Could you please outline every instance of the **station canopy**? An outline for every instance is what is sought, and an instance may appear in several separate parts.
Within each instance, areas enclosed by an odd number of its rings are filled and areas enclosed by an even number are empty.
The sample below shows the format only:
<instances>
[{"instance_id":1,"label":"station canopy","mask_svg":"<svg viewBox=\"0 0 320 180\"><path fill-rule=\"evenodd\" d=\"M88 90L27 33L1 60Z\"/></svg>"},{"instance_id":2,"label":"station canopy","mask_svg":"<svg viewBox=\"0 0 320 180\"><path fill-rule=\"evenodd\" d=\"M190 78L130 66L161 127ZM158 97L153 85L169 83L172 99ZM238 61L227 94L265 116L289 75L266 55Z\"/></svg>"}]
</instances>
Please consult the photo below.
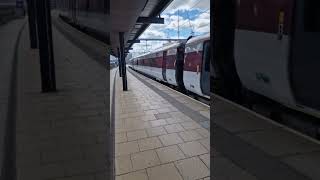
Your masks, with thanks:
<instances>
[{"instance_id":1,"label":"station canopy","mask_svg":"<svg viewBox=\"0 0 320 180\"><path fill-rule=\"evenodd\" d=\"M129 0L115 0L110 2L110 26L111 24L110 33L110 41L111 49L114 55L117 55L117 49L119 46L119 32L124 32L125 34L124 41L125 39L125 48L129 49L143 32L149 27L148 18L157 18L161 13L173 0L133 0L135 1ZM140 20L145 20L145 24L144 22Z\"/></svg>"}]
</instances>

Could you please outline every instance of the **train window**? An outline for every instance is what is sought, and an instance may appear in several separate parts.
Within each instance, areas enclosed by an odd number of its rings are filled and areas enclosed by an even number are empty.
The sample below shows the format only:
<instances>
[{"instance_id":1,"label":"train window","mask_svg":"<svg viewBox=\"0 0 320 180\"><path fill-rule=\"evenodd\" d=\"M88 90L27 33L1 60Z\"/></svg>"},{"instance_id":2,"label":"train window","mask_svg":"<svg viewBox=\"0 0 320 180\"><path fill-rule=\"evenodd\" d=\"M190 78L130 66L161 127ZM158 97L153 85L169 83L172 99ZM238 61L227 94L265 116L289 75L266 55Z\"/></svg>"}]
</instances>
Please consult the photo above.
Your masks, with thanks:
<instances>
[{"instance_id":1,"label":"train window","mask_svg":"<svg viewBox=\"0 0 320 180\"><path fill-rule=\"evenodd\" d=\"M197 45L193 44L192 47L192 52L197 52Z\"/></svg>"},{"instance_id":2,"label":"train window","mask_svg":"<svg viewBox=\"0 0 320 180\"><path fill-rule=\"evenodd\" d=\"M150 58L148 59L146 59L146 66L152 66L152 59Z\"/></svg>"},{"instance_id":3,"label":"train window","mask_svg":"<svg viewBox=\"0 0 320 180\"><path fill-rule=\"evenodd\" d=\"M154 57L152 60L151 58L150 65L152 67L156 67L156 59Z\"/></svg>"},{"instance_id":4,"label":"train window","mask_svg":"<svg viewBox=\"0 0 320 180\"><path fill-rule=\"evenodd\" d=\"M148 63L147 66L153 67L154 63L154 59L148 59L147 62Z\"/></svg>"},{"instance_id":5,"label":"train window","mask_svg":"<svg viewBox=\"0 0 320 180\"><path fill-rule=\"evenodd\" d=\"M191 49L190 47L186 47L185 50L186 53L188 53L192 50Z\"/></svg>"},{"instance_id":6,"label":"train window","mask_svg":"<svg viewBox=\"0 0 320 180\"><path fill-rule=\"evenodd\" d=\"M196 51L202 51L203 49L203 44L201 43L199 43L196 48Z\"/></svg>"},{"instance_id":7,"label":"train window","mask_svg":"<svg viewBox=\"0 0 320 180\"><path fill-rule=\"evenodd\" d=\"M206 41L204 44L203 59L204 61L205 71L210 72L210 45L209 41Z\"/></svg>"},{"instance_id":8,"label":"train window","mask_svg":"<svg viewBox=\"0 0 320 180\"><path fill-rule=\"evenodd\" d=\"M172 55L176 54L176 49L171 49L167 51L167 55Z\"/></svg>"},{"instance_id":9,"label":"train window","mask_svg":"<svg viewBox=\"0 0 320 180\"><path fill-rule=\"evenodd\" d=\"M305 31L310 32L320 32L320 7L317 1L311 0L305 0L304 3L304 21Z\"/></svg>"}]
</instances>

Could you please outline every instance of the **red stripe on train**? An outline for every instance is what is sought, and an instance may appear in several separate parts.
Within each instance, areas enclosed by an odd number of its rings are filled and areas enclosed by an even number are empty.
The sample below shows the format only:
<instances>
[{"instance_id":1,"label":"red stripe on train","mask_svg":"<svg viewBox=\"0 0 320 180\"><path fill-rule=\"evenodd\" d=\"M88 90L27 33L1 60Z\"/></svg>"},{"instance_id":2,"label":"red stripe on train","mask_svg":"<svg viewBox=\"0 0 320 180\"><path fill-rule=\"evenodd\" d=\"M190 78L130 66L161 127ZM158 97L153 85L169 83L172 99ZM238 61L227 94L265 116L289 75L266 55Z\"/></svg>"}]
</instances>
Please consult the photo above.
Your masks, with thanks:
<instances>
[{"instance_id":1,"label":"red stripe on train","mask_svg":"<svg viewBox=\"0 0 320 180\"><path fill-rule=\"evenodd\" d=\"M283 31L284 34L289 34L291 29L292 22L292 18L293 0L239 0L237 6L237 23L236 28L242 30L246 30L260 32L272 33L276 34L279 30L280 12L284 12Z\"/></svg>"},{"instance_id":2,"label":"red stripe on train","mask_svg":"<svg viewBox=\"0 0 320 180\"><path fill-rule=\"evenodd\" d=\"M184 65L184 71L188 71L195 72L199 71L200 73L202 66L202 55L203 51L199 51L197 52L193 52L187 53L185 54ZM162 64L163 60L162 57L157 57L159 58L146 59L142 59L138 60L138 65L143 66L149 67L162 68ZM166 69L175 69L175 67L176 55L169 55L171 56L167 56L166 63Z\"/></svg>"},{"instance_id":3,"label":"red stripe on train","mask_svg":"<svg viewBox=\"0 0 320 180\"><path fill-rule=\"evenodd\" d=\"M204 51L199 51L197 52L192 52L185 54L184 69L184 71L190 71L195 72L199 71L199 72L201 71L202 63L202 52Z\"/></svg>"}]
</instances>

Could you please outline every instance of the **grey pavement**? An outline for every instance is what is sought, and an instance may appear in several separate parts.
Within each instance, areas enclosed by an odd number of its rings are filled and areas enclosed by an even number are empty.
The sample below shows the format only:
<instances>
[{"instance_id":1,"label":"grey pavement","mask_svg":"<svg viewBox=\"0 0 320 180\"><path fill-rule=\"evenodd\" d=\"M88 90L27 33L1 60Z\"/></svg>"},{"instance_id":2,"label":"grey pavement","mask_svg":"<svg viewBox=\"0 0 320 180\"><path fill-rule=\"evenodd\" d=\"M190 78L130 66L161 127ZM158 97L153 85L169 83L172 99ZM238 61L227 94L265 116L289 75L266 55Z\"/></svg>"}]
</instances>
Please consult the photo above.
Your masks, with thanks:
<instances>
[{"instance_id":1,"label":"grey pavement","mask_svg":"<svg viewBox=\"0 0 320 180\"><path fill-rule=\"evenodd\" d=\"M319 142L308 137L302 135L294 131L276 123L271 120L239 106L218 96L213 96L213 107L211 113L213 118L212 125L214 134L212 139L212 143L211 147L217 151L218 155L213 157L213 176L220 180L238 179L241 180L255 179L264 180L281 180L285 179L296 180L315 180L320 179L320 163L319 158L320 146Z\"/></svg>"},{"instance_id":2,"label":"grey pavement","mask_svg":"<svg viewBox=\"0 0 320 180\"><path fill-rule=\"evenodd\" d=\"M18 60L18 99L16 131L17 161L17 180L51 180L82 179L91 180L108 179L109 173L112 173L110 154L112 148L108 129L109 123L109 100L107 97L109 89L106 80L108 78L106 66L104 66L68 40L64 35L53 26L53 33L57 86L58 92L54 93L41 93L39 57L37 50L30 50L28 36L28 28L24 29L19 45ZM88 39L86 40L92 44L96 41ZM102 49L98 43L96 47Z\"/></svg>"},{"instance_id":3,"label":"grey pavement","mask_svg":"<svg viewBox=\"0 0 320 180\"><path fill-rule=\"evenodd\" d=\"M132 71L128 71L128 91L122 91L122 82L118 75L116 83L116 116L115 120L116 166L116 170L117 180L176 180L210 180L210 134L208 126L209 122L209 106L200 103L167 87L137 73ZM201 125L201 122L207 122L206 125Z\"/></svg>"},{"instance_id":4,"label":"grey pavement","mask_svg":"<svg viewBox=\"0 0 320 180\"><path fill-rule=\"evenodd\" d=\"M2 169L3 163L5 158L8 158L9 156L14 157L14 152L10 152L8 148L12 148L12 145L7 142L13 142L14 134L14 128L12 127L14 120L14 113L13 109L14 103L13 104L14 96L14 84L15 74L16 52L16 47L20 32L26 21L25 19L18 19L9 22L0 26L0 81L1 82L0 89L0 163L0 169Z\"/></svg>"}]
</instances>

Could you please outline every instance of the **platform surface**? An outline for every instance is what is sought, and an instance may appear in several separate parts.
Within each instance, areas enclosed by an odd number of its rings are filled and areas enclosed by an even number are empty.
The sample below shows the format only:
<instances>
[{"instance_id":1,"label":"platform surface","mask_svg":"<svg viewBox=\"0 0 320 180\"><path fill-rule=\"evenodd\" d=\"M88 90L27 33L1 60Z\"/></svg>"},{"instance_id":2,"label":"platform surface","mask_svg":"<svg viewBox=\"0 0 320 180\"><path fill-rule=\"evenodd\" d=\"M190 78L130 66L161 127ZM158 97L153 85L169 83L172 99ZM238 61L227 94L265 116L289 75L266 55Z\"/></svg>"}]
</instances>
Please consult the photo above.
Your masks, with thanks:
<instances>
[{"instance_id":1,"label":"platform surface","mask_svg":"<svg viewBox=\"0 0 320 180\"><path fill-rule=\"evenodd\" d=\"M122 82L119 76L117 78L117 88L116 95L117 109L115 126L116 136L116 168L117 180L189 180L193 179L206 180L210 179L210 141L209 106L204 105L193 100L157 82L132 71L128 71L128 91L122 91Z\"/></svg>"},{"instance_id":2,"label":"platform surface","mask_svg":"<svg viewBox=\"0 0 320 180\"><path fill-rule=\"evenodd\" d=\"M56 79L58 92L50 93L41 93L41 86L39 58L38 50L31 50L29 44L29 33L26 27L22 33L18 49L18 56L19 62L17 67L18 77L18 85L16 135L16 142L17 154L16 158L17 174L17 180L68 180L75 179L79 180L83 179L88 180L103 180L108 179L108 174L110 171L110 166L107 153L111 151L111 147L108 142L108 127L107 120L109 107L107 98L107 69L84 51L71 42L53 25L53 40L56 71ZM91 41L88 39L84 40L81 36L82 41ZM71 33L76 35L76 32Z\"/></svg>"},{"instance_id":3,"label":"platform surface","mask_svg":"<svg viewBox=\"0 0 320 180\"><path fill-rule=\"evenodd\" d=\"M236 179L241 180L281 180L285 179L296 180L315 180L320 179L320 144L319 142L292 130L256 113L218 96L213 95L213 107L211 111L213 131L212 148L219 152L213 159L213 169L214 175L217 179L222 180Z\"/></svg>"},{"instance_id":4,"label":"platform surface","mask_svg":"<svg viewBox=\"0 0 320 180\"><path fill-rule=\"evenodd\" d=\"M14 161L15 153L12 149L14 146L14 137L15 133L14 131L15 113L14 109L15 103L16 86L15 88L16 71L17 57L16 59L17 51L16 52L17 46L21 32L26 23L26 19L21 18L9 21L3 24L0 17L0 83L1 81L0 90L0 168L0 172L6 172L10 171L15 166L10 162ZM8 173L7 176L11 176L9 175L14 173Z\"/></svg>"},{"instance_id":5,"label":"platform surface","mask_svg":"<svg viewBox=\"0 0 320 180\"><path fill-rule=\"evenodd\" d=\"M200 103L134 71L128 70L128 82L129 92L122 91L122 79L115 73L115 92L116 97L115 144L116 180L176 180L206 180L210 179L221 180L281 180L285 179L296 180L315 180L320 179L320 143L284 127L217 96L213 98L212 108ZM28 28L27 24L23 29L18 46L17 56L19 60L17 65L18 81L16 135L16 153L17 180L68 180L72 179L101 180L106 180L108 175L108 164L107 155L111 152L112 146L108 146L108 135L107 106L109 102L106 97L110 95L107 91L107 73L102 61L96 61L104 56L89 56L105 48L101 45L94 51L87 53L80 49L78 45L68 39L53 25L54 46L58 92L46 94L40 93L40 72L38 51L29 49ZM3 82L9 82L13 57L14 43L4 38L11 45L4 53L1 70ZM0 32L18 36L19 32L0 27ZM1 95L2 108L8 103L7 95ZM21 22L14 21L11 28L23 27ZM210 174L210 156L213 156L212 170L213 174ZM212 145L210 143L210 126L213 131ZM8 87L2 86L0 91L8 93ZM92 40L91 45L97 42ZM112 74L118 70L113 69Z\"/></svg>"}]
</instances>

